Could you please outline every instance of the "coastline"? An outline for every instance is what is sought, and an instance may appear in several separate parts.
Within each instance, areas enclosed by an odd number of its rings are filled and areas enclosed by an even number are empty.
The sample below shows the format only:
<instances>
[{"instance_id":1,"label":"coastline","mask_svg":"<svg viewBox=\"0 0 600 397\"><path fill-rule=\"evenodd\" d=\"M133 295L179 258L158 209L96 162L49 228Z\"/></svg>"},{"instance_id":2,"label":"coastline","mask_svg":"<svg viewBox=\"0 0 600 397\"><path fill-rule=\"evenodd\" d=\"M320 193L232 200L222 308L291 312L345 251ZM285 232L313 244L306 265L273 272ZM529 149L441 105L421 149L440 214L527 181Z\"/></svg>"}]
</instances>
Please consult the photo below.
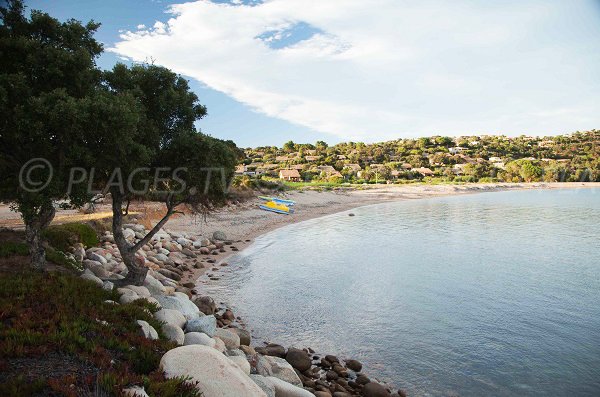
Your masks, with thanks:
<instances>
[{"instance_id":1,"label":"coastline","mask_svg":"<svg viewBox=\"0 0 600 397\"><path fill-rule=\"evenodd\" d=\"M211 238L214 232L223 232L233 244L212 255L207 255L202 258L206 267L192 270L184 275L181 282L196 283L199 288L212 277L218 277L220 264L249 246L260 236L287 225L346 211L364 206L388 202L414 200L459 195L517 190L542 190L592 188L600 188L600 182L537 182L535 183L501 183L454 185L430 185L424 184L412 185L369 185L362 189L342 189L327 191L306 190L286 192L283 197L296 201L296 212L289 215L283 215L261 210L257 207L261 200L255 197L239 205L230 206L210 214L202 220L190 215L180 216L170 220L167 226L168 230L202 235ZM201 278L208 273L210 277Z\"/></svg>"}]
</instances>

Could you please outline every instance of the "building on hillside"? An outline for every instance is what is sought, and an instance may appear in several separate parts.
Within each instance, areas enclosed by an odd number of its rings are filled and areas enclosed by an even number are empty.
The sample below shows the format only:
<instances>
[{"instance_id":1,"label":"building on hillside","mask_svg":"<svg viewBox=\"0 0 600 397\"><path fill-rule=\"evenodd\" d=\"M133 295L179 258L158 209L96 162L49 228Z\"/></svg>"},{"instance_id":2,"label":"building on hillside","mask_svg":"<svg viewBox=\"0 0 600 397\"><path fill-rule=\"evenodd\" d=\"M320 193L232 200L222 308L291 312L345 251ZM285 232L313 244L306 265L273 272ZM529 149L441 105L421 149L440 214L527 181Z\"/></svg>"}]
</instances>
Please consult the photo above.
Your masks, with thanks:
<instances>
[{"instance_id":1,"label":"building on hillside","mask_svg":"<svg viewBox=\"0 0 600 397\"><path fill-rule=\"evenodd\" d=\"M344 155L337 155L337 160L346 160L346 156Z\"/></svg>"},{"instance_id":2,"label":"building on hillside","mask_svg":"<svg viewBox=\"0 0 600 397\"><path fill-rule=\"evenodd\" d=\"M384 167L384 165L382 164L373 163L375 164L370 164L370 168L373 170L380 169Z\"/></svg>"},{"instance_id":3,"label":"building on hillside","mask_svg":"<svg viewBox=\"0 0 600 397\"><path fill-rule=\"evenodd\" d=\"M332 173L335 171L336 171L332 166L324 165L320 166L315 167L319 170L319 171L324 172L328 174Z\"/></svg>"},{"instance_id":4,"label":"building on hillside","mask_svg":"<svg viewBox=\"0 0 600 397\"><path fill-rule=\"evenodd\" d=\"M297 182L301 181L301 177L297 169L281 169L279 172L279 178L286 181Z\"/></svg>"},{"instance_id":5,"label":"building on hillside","mask_svg":"<svg viewBox=\"0 0 600 397\"><path fill-rule=\"evenodd\" d=\"M457 147L452 147L448 149L451 154L456 154L461 153L466 150L466 149L462 147L456 146Z\"/></svg>"},{"instance_id":6,"label":"building on hillside","mask_svg":"<svg viewBox=\"0 0 600 397\"><path fill-rule=\"evenodd\" d=\"M396 170L392 170L390 174L391 178L394 179L398 179L400 177L401 173L401 171Z\"/></svg>"},{"instance_id":7,"label":"building on hillside","mask_svg":"<svg viewBox=\"0 0 600 397\"><path fill-rule=\"evenodd\" d=\"M288 156L276 156L276 159L274 159L278 162L285 162L290 160L290 157Z\"/></svg>"},{"instance_id":8,"label":"building on hillside","mask_svg":"<svg viewBox=\"0 0 600 397\"><path fill-rule=\"evenodd\" d=\"M311 162L317 161L322 157L320 156L314 156L310 155L312 156L305 156L306 161Z\"/></svg>"},{"instance_id":9,"label":"building on hillside","mask_svg":"<svg viewBox=\"0 0 600 397\"><path fill-rule=\"evenodd\" d=\"M401 165L401 169L402 168L406 170L410 170L412 169L412 165L408 163L404 163Z\"/></svg>"},{"instance_id":10,"label":"building on hillside","mask_svg":"<svg viewBox=\"0 0 600 397\"><path fill-rule=\"evenodd\" d=\"M492 156L494 157L489 157L489 160L487 160L491 163L500 162L503 160L499 157Z\"/></svg>"},{"instance_id":11,"label":"building on hillside","mask_svg":"<svg viewBox=\"0 0 600 397\"><path fill-rule=\"evenodd\" d=\"M346 169L351 169L354 173L358 172L362 170L362 167L358 164L345 164L343 168Z\"/></svg>"},{"instance_id":12,"label":"building on hillside","mask_svg":"<svg viewBox=\"0 0 600 397\"><path fill-rule=\"evenodd\" d=\"M420 174L425 177L428 176L433 176L434 174L434 173L431 169L424 167L420 167L422 168L416 168L412 170Z\"/></svg>"},{"instance_id":13,"label":"building on hillside","mask_svg":"<svg viewBox=\"0 0 600 397\"><path fill-rule=\"evenodd\" d=\"M316 155L317 151L313 149L307 149L309 150L304 150L305 155L309 155L312 156Z\"/></svg>"},{"instance_id":14,"label":"building on hillside","mask_svg":"<svg viewBox=\"0 0 600 397\"><path fill-rule=\"evenodd\" d=\"M296 165L292 165L288 168L293 169L295 169L299 171L303 170L305 166L304 164L294 164Z\"/></svg>"}]
</instances>

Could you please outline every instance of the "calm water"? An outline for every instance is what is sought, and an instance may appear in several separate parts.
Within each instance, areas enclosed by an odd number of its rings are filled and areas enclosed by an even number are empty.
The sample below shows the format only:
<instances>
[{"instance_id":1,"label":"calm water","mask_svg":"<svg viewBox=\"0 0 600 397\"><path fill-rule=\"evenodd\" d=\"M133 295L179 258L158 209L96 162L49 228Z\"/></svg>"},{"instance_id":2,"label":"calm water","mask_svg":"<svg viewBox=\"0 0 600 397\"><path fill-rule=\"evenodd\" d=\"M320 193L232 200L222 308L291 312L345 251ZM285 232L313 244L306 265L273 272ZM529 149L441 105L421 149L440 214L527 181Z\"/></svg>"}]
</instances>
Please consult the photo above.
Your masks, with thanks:
<instances>
[{"instance_id":1,"label":"calm water","mask_svg":"<svg viewBox=\"0 0 600 397\"><path fill-rule=\"evenodd\" d=\"M600 190L585 189L562 191L520 191L459 196L374 205L352 210L354 217L345 212L285 227L259 238L254 245L230 261L229 271L210 291L229 303L247 320L259 338L358 358L366 364L366 373L379 374L415 395L505 396L514 395L600 396Z\"/></svg>"}]
</instances>

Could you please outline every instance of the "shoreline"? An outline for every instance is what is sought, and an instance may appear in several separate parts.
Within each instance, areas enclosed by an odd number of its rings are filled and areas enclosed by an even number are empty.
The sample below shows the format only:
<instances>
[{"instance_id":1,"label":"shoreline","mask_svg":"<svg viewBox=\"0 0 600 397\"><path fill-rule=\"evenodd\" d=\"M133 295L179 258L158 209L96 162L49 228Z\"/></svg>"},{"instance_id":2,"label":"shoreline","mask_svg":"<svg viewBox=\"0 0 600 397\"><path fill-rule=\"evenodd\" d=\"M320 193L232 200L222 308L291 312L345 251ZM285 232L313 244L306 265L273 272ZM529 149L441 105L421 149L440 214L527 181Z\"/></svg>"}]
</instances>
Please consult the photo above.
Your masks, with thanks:
<instances>
[{"instance_id":1,"label":"shoreline","mask_svg":"<svg viewBox=\"0 0 600 397\"><path fill-rule=\"evenodd\" d=\"M171 219L167 225L168 230L197 234L211 238L214 232L224 232L229 240L233 243L234 250L223 250L215 255L206 255L202 258L208 266L198 269L192 269L184 275L181 282L196 283L197 289L211 280L202 277L208 274L218 278L218 266L248 247L259 237L287 225L301 222L346 211L365 206L390 202L414 200L472 194L518 190L547 190L589 188L600 188L600 182L537 182L533 183L505 183L450 185L393 185L367 186L364 190L346 189L327 191L308 190L287 192L282 196L296 201L297 212L289 215L284 215L263 211L258 208L259 199L255 197L237 206L231 206L208 215L205 220L198 221L195 217L187 215Z\"/></svg>"}]
</instances>

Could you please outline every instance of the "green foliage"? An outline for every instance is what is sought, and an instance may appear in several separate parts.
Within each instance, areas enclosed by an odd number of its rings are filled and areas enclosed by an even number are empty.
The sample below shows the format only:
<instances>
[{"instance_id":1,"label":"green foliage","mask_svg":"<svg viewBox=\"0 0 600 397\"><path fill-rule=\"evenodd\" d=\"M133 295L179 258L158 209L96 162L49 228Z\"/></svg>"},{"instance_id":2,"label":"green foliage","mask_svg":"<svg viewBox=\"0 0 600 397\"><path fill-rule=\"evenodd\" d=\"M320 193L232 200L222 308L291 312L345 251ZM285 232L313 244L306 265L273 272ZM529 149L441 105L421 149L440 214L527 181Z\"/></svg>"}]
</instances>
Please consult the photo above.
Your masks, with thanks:
<instances>
[{"instance_id":1,"label":"green foliage","mask_svg":"<svg viewBox=\"0 0 600 397\"><path fill-rule=\"evenodd\" d=\"M10 241L0 241L0 258L3 258L15 255L27 256L29 252L27 245L23 243Z\"/></svg>"},{"instance_id":2,"label":"green foliage","mask_svg":"<svg viewBox=\"0 0 600 397\"><path fill-rule=\"evenodd\" d=\"M77 243L81 243L87 248L97 246L99 242L98 237L94 229L89 225L81 223L68 223L70 224L54 225L49 227L44 231L43 236L49 243L52 247L65 252L72 246Z\"/></svg>"},{"instance_id":3,"label":"green foliage","mask_svg":"<svg viewBox=\"0 0 600 397\"><path fill-rule=\"evenodd\" d=\"M64 268L71 269L77 271L84 271L83 265L77 262L74 258L69 256L62 251L49 247L46 251L46 259L51 262L64 267Z\"/></svg>"},{"instance_id":4,"label":"green foliage","mask_svg":"<svg viewBox=\"0 0 600 397\"><path fill-rule=\"evenodd\" d=\"M160 325L151 315L158 307L144 301L137 301L130 304L116 305L105 303L106 300L118 300L117 292L108 292L91 283L69 274L27 272L2 274L0 278L0 355L6 365L0 366L0 379L11 379L0 384L0 396L17 396L38 395L42 388L46 395L83 395L82 391L97 388L95 377L89 378L84 372L91 370L98 375L99 388L113 395L119 395L123 387L133 384L144 385L151 396L196 396L193 387L182 379L168 380L157 370L160 357L168 350L174 347L173 343L166 340L160 332ZM46 360L52 365L51 357L60 352L59 357L72 357L71 362L81 365L81 372L75 369L73 374L64 374L75 387L74 394L66 394L59 386L65 383L62 377L57 378L53 375L56 369L49 368L42 374L28 374L18 378L16 370L9 364L17 359L34 359L42 369ZM162 339L154 341L144 338L141 334L136 320L145 320L158 330Z\"/></svg>"}]
</instances>

